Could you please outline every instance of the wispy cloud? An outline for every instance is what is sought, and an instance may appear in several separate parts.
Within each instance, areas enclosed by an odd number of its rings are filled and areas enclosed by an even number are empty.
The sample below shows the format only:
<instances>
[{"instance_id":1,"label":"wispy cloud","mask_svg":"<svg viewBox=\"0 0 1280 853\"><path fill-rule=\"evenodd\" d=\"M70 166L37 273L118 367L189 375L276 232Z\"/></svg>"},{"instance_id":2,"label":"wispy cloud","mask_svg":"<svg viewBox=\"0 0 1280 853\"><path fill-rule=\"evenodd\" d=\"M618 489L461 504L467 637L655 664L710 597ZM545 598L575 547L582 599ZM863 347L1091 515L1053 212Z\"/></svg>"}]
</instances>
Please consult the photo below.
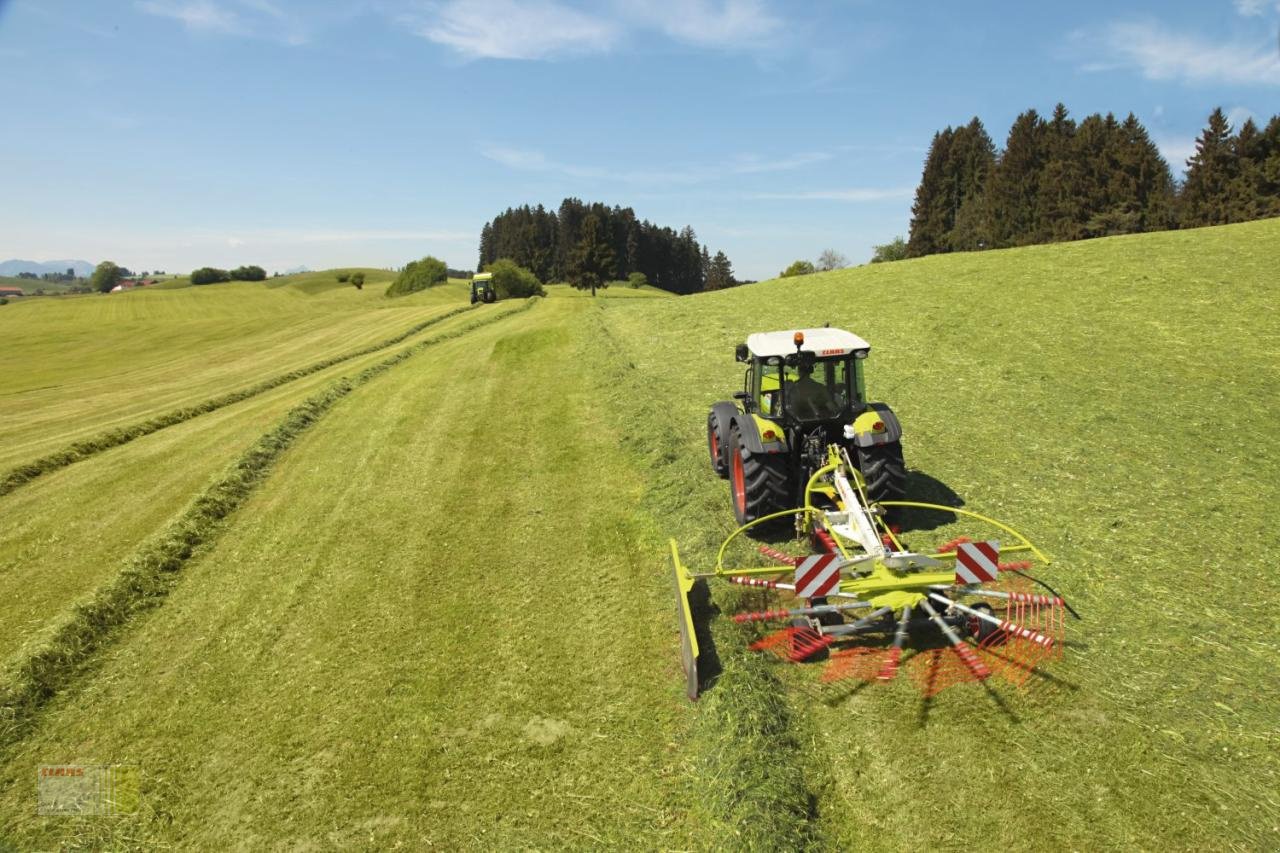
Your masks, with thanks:
<instances>
[{"instance_id":1,"label":"wispy cloud","mask_svg":"<svg viewBox=\"0 0 1280 853\"><path fill-rule=\"evenodd\" d=\"M611 51L632 31L656 31L675 41L715 49L749 49L758 46L783 28L782 20L768 12L763 0L688 0L679 4L657 4L635 0L615 0L608 4L573 5L555 0L449 0L400 13L395 17L419 36L447 46L470 59L538 60Z\"/></svg>"},{"instance_id":2,"label":"wispy cloud","mask_svg":"<svg viewBox=\"0 0 1280 853\"><path fill-rule=\"evenodd\" d=\"M559 161L548 157L542 151L495 145L484 145L479 149L482 156L514 170L553 173L575 178L644 185L685 185L712 181L735 175L758 174L793 170L830 159L832 155L826 152L805 152L773 158L749 154L738 155L718 164L693 164L654 169L618 169Z\"/></svg>"},{"instance_id":3,"label":"wispy cloud","mask_svg":"<svg viewBox=\"0 0 1280 853\"><path fill-rule=\"evenodd\" d=\"M745 198L772 200L820 200L854 202L869 202L912 198L916 188L903 186L890 188L854 188L785 192L764 192L747 194Z\"/></svg>"},{"instance_id":4,"label":"wispy cloud","mask_svg":"<svg viewBox=\"0 0 1280 853\"><path fill-rule=\"evenodd\" d=\"M301 19L270 0L160 0L138 0L136 7L144 13L177 21L191 32L263 38L291 45L299 45L307 42Z\"/></svg>"},{"instance_id":5,"label":"wispy cloud","mask_svg":"<svg viewBox=\"0 0 1280 853\"><path fill-rule=\"evenodd\" d=\"M1186 172L1186 162L1196 151L1196 141L1194 136L1165 136L1155 138L1154 141L1162 156L1168 164L1176 177Z\"/></svg>"},{"instance_id":6,"label":"wispy cloud","mask_svg":"<svg viewBox=\"0 0 1280 853\"><path fill-rule=\"evenodd\" d=\"M1080 65L1084 71L1138 70L1146 79L1163 81L1174 80L1190 83L1280 86L1280 55L1272 38L1260 39L1256 42L1212 41L1199 36L1173 32L1156 22L1116 22L1097 34L1081 31L1071 35L1072 46L1091 55Z\"/></svg>"},{"instance_id":7,"label":"wispy cloud","mask_svg":"<svg viewBox=\"0 0 1280 853\"><path fill-rule=\"evenodd\" d=\"M1269 11L1280 12L1280 3L1275 0L1235 0L1234 5L1238 13L1243 16L1250 17L1256 17L1264 15Z\"/></svg>"},{"instance_id":8,"label":"wispy cloud","mask_svg":"<svg viewBox=\"0 0 1280 853\"><path fill-rule=\"evenodd\" d=\"M640 25L655 29L678 41L701 46L725 49L742 49L752 47L777 34L783 28L783 21L769 12L762 0L686 0L680 3L667 4L648 2L644 0L624 0L619 5L623 15Z\"/></svg>"},{"instance_id":9,"label":"wispy cloud","mask_svg":"<svg viewBox=\"0 0 1280 853\"><path fill-rule=\"evenodd\" d=\"M418 15L401 16L417 34L434 42L445 45L470 58L514 59L545 59L557 55L601 52L610 49L621 32L616 23L549 0L522 2L515 0L451 0L436 9L424 19Z\"/></svg>"}]
</instances>

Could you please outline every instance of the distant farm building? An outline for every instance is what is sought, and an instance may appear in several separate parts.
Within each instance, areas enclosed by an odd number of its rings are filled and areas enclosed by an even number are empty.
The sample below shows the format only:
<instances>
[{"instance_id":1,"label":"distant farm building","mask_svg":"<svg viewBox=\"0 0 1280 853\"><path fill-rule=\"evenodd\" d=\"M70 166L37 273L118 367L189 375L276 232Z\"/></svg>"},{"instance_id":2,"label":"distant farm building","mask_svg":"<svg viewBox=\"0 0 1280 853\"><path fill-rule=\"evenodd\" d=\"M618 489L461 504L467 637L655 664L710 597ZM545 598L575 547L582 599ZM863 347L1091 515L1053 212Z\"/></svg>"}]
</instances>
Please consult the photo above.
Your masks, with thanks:
<instances>
[{"instance_id":1,"label":"distant farm building","mask_svg":"<svg viewBox=\"0 0 1280 853\"><path fill-rule=\"evenodd\" d=\"M0 287L0 297L21 297L25 296L24 291L20 288L8 286Z\"/></svg>"}]
</instances>

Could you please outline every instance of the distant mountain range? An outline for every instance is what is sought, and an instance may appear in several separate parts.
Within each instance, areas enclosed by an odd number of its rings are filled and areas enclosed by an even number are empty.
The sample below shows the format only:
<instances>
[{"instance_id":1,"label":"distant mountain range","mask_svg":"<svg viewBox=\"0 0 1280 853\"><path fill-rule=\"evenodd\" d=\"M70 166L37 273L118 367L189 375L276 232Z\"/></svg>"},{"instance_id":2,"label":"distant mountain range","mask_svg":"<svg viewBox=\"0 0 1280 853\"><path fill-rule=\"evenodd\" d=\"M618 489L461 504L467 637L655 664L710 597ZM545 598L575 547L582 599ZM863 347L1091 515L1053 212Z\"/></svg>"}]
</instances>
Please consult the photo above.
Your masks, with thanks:
<instances>
[{"instance_id":1,"label":"distant mountain range","mask_svg":"<svg viewBox=\"0 0 1280 853\"><path fill-rule=\"evenodd\" d=\"M89 277L93 272L96 265L82 260L58 260L46 262L39 262L24 260L13 259L0 262L0 276L16 276L27 271L39 275L46 273L65 273L67 269L72 268L78 277Z\"/></svg>"},{"instance_id":2,"label":"distant mountain range","mask_svg":"<svg viewBox=\"0 0 1280 853\"><path fill-rule=\"evenodd\" d=\"M307 266L303 265L302 266L298 266L287 269L284 274L287 275L297 274L311 272L311 271Z\"/></svg>"}]
</instances>

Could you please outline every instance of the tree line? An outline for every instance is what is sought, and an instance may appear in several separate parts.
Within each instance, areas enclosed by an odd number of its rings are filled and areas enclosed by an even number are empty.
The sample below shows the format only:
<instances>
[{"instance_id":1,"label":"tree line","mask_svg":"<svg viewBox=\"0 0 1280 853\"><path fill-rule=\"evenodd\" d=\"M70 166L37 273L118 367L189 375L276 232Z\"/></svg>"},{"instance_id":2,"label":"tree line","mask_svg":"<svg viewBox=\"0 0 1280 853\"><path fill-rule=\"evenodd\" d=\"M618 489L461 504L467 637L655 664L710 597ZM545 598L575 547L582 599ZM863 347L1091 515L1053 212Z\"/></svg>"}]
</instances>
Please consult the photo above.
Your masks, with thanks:
<instances>
[{"instance_id":1,"label":"tree line","mask_svg":"<svg viewBox=\"0 0 1280 853\"><path fill-rule=\"evenodd\" d=\"M1124 120L1093 113L1077 123L1059 103L1048 120L1032 109L1020 114L1010 128L1004 149L998 152L978 117L966 125L937 132L932 140L914 202L906 255L913 257L945 252L995 248L1235 222L1280 215L1280 116L1273 117L1263 131L1250 118L1234 133L1222 109L1213 111L1188 163L1186 179L1179 185L1144 127L1131 112Z\"/></svg>"},{"instance_id":2,"label":"tree line","mask_svg":"<svg viewBox=\"0 0 1280 853\"><path fill-rule=\"evenodd\" d=\"M678 231L638 219L632 209L566 198L555 212L538 205L509 208L484 225L480 234L479 269L504 258L528 269L542 282L567 281L579 287L593 289L641 273L650 284L681 295L737 285L730 261L722 251L712 256L704 245L700 244L692 227L686 226Z\"/></svg>"}]
</instances>

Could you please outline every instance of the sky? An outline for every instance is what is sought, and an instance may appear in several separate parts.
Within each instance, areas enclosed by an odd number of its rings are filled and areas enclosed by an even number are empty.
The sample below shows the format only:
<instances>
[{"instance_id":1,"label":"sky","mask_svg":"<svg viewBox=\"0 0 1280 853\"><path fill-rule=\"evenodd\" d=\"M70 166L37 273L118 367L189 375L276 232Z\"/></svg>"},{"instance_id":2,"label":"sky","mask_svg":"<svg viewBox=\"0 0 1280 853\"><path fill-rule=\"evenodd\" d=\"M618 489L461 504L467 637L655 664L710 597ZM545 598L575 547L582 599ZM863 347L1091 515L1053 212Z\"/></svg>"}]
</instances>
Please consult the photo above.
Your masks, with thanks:
<instances>
[{"instance_id":1,"label":"sky","mask_svg":"<svg viewBox=\"0 0 1280 853\"><path fill-rule=\"evenodd\" d=\"M1280 113L1280 0L1037 3L731 0L596 0L0 0L0 258L113 260L136 271L258 264L269 270L347 266L395 267L430 253L458 268L474 267L481 225L509 206L539 203L554 209L565 196L632 207L639 217L676 228L690 224L704 243L729 255L738 278L762 279L831 247L860 264L875 246L908 232L911 201L930 139L938 129L980 117L999 147L1015 115L1031 107L1047 114L1061 100L1077 118L1095 112L1136 113L1180 177L1210 110L1221 105L1236 123Z\"/></svg>"}]
</instances>

